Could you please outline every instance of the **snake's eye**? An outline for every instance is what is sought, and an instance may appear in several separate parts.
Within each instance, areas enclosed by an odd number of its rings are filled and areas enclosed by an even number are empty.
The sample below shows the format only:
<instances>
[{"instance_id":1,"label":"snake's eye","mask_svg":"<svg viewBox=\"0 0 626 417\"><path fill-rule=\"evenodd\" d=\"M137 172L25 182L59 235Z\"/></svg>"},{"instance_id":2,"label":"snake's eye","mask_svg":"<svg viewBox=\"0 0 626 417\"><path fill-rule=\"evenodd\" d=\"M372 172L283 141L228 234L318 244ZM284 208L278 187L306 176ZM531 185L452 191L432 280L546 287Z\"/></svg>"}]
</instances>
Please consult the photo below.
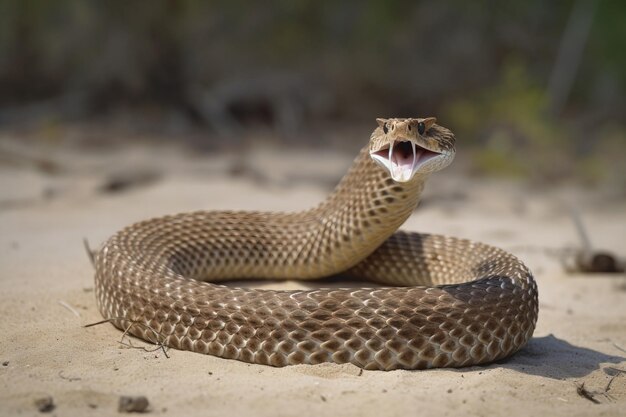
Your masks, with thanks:
<instances>
[{"instance_id":1,"label":"snake's eye","mask_svg":"<svg viewBox=\"0 0 626 417\"><path fill-rule=\"evenodd\" d=\"M418 125L418 131L420 135L424 134L425 130L425 124L423 122L419 122Z\"/></svg>"},{"instance_id":2,"label":"snake's eye","mask_svg":"<svg viewBox=\"0 0 626 417\"><path fill-rule=\"evenodd\" d=\"M383 130L386 135L388 132L388 128L386 122L383 126Z\"/></svg>"}]
</instances>

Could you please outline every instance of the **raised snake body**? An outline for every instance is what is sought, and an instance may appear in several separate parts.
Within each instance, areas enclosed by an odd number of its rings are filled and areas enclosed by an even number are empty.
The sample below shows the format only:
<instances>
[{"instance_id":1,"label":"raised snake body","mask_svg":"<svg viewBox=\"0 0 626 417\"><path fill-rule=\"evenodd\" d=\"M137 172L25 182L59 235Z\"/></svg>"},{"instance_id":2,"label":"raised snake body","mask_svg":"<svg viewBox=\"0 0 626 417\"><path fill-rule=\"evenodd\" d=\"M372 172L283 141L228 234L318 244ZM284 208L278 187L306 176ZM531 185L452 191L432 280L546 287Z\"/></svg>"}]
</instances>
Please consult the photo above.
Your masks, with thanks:
<instances>
[{"instance_id":1,"label":"raised snake body","mask_svg":"<svg viewBox=\"0 0 626 417\"><path fill-rule=\"evenodd\" d=\"M526 343L534 331L538 311L537 288L530 271L513 255L491 246L457 238L395 231L415 209L428 174L449 164L454 154L454 136L431 119L378 119L379 127L331 196L314 209L297 213L227 212L206 211L168 216L136 223L113 235L96 254L96 297L101 314L119 328L143 339L172 347L254 363L278 366L327 362L351 363L366 369L420 369L434 367L461 367L493 361L510 355ZM389 287L281 291L235 288L206 282L240 278L313 279L340 273L372 281Z\"/></svg>"}]
</instances>

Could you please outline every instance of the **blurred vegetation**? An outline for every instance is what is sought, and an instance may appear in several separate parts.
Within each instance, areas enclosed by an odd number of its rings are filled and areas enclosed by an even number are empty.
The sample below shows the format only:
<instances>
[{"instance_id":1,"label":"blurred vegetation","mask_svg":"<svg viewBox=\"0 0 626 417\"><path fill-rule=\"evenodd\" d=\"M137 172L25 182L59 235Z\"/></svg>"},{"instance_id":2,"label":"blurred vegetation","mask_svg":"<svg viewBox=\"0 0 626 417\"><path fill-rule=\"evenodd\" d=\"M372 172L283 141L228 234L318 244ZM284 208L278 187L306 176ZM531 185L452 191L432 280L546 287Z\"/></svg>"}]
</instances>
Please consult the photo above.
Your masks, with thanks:
<instances>
[{"instance_id":1,"label":"blurred vegetation","mask_svg":"<svg viewBox=\"0 0 626 417\"><path fill-rule=\"evenodd\" d=\"M493 0L462 1L354 0L340 2L279 0L265 2L178 0L125 1L69 0L1 0L0 5L0 126L7 128L40 128L93 120L104 122L125 118L127 125L137 124L139 130L180 134L203 132L202 140L211 142L263 127L279 132L293 142L312 138L296 132L308 131L323 135L323 126L371 124L374 116L437 115L441 123L456 131L460 144L475 156L473 165L477 172L542 179L581 178L589 182L616 181L626 187L626 174L621 159L626 149L626 54L622 53L626 32L626 3L619 0L596 0L504 2Z\"/></svg>"}]
</instances>

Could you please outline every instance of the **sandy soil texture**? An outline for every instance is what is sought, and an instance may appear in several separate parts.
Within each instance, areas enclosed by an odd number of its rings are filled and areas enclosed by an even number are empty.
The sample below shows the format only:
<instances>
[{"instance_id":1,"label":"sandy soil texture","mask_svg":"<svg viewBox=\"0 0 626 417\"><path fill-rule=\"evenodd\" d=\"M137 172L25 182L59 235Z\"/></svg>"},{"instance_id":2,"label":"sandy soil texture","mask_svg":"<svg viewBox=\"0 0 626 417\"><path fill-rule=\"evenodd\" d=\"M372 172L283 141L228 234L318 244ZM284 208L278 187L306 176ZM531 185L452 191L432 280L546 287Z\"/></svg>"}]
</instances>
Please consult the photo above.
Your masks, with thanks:
<instances>
[{"instance_id":1,"label":"sandy soil texture","mask_svg":"<svg viewBox=\"0 0 626 417\"><path fill-rule=\"evenodd\" d=\"M540 291L540 314L535 336L528 345L510 359L483 367L421 371L365 372L351 365L296 366L278 369L170 349L169 357L134 338L131 344L151 350L135 349L120 344L122 333L108 324L86 328L82 326L102 319L95 305L92 270L81 240L86 237L95 248L117 229L137 220L169 213L202 209L300 210L321 201L350 164L350 156L260 149L245 155L195 155L176 150L135 147L102 153L78 153L70 149L34 148L6 139L0 140L0 359L0 415L36 415L46 405L35 401L51 396L53 416L117 414L119 396L142 395L148 398L150 415L280 416L483 415L619 416L626 410L626 283L624 274L566 274L560 260L580 244L567 209L577 208L595 246L626 257L626 199L573 187L530 186L512 182L490 181L469 177L454 167L431 178L422 205L403 228L471 238L504 247L522 258L536 274ZM303 288L298 282L277 282L257 286Z\"/></svg>"}]
</instances>

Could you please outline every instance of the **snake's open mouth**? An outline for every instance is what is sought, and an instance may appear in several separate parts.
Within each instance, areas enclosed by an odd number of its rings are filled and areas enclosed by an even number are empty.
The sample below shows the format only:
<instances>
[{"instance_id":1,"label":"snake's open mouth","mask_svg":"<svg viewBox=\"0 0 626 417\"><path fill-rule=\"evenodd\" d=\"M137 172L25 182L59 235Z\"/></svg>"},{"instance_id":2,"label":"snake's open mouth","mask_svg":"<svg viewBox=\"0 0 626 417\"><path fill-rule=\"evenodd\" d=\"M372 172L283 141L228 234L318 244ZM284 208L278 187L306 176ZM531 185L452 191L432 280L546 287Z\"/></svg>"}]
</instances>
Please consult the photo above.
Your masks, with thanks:
<instances>
[{"instance_id":1,"label":"snake's open mouth","mask_svg":"<svg viewBox=\"0 0 626 417\"><path fill-rule=\"evenodd\" d=\"M394 141L390 146L371 153L372 158L388 170L395 181L402 182L409 181L413 176L419 167L429 160L440 155L440 153L429 150L411 141Z\"/></svg>"}]
</instances>

